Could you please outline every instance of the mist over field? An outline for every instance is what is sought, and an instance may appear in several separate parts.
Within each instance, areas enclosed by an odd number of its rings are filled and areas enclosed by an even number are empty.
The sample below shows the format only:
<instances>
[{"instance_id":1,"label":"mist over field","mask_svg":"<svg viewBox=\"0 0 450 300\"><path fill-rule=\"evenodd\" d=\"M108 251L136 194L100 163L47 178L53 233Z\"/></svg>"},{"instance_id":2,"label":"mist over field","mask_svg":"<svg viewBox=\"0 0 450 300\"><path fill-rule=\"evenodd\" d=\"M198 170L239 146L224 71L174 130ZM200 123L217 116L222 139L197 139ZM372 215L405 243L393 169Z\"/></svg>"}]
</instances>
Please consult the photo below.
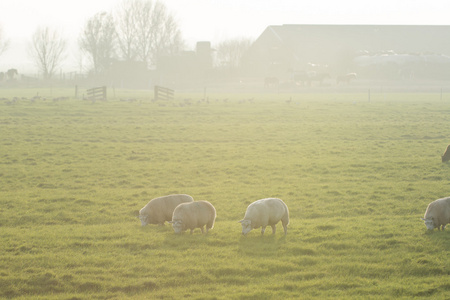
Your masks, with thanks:
<instances>
[{"instance_id":1,"label":"mist over field","mask_svg":"<svg viewBox=\"0 0 450 300\"><path fill-rule=\"evenodd\" d=\"M249 1L244 4L231 1L225 3L168 1L129 0L108 2L99 1L88 5L82 1L77 4L46 1L39 10L34 2L23 1L32 9L36 7L36 14L26 16L12 4L10 14L0 15L0 87L74 86L79 85L86 87L106 85L110 87L152 89L156 84L175 89L203 88L215 85L252 82L263 86L266 79L276 79L277 86L327 86L347 83L339 78L348 74L357 74L359 80L408 81L416 84L417 80L448 80L450 60L447 24L440 22L440 11L446 11L444 2L434 1L433 18L426 12L431 8L419 1L405 5L399 2L386 4L382 2L374 9L353 1L323 5L307 5L288 0L282 4L269 1L263 5ZM8 70L18 70L15 76L6 75ZM388 22L386 15L397 16ZM349 12L348 5L354 8Z\"/></svg>"},{"instance_id":2,"label":"mist over field","mask_svg":"<svg viewBox=\"0 0 450 300\"><path fill-rule=\"evenodd\" d=\"M449 230L426 230L434 221L422 219L430 201L449 196L450 165L444 152L450 143L450 31L446 1L378 1L375 8L360 1L227 1L137 0L84 2L1 0L0 15L0 299L447 299L450 288ZM175 194L188 194L196 201L208 201L209 220L199 212L199 202L193 202L193 210L169 214L163 225L152 224L144 207L154 198ZM271 223L265 229L247 227L265 216L254 211L241 223L250 204L263 198L280 198L289 209L289 223L285 229L287 210L277 201L279 210L284 212L272 233ZM177 210L162 203L157 212ZM216 210L213 229L210 218Z\"/></svg>"}]
</instances>

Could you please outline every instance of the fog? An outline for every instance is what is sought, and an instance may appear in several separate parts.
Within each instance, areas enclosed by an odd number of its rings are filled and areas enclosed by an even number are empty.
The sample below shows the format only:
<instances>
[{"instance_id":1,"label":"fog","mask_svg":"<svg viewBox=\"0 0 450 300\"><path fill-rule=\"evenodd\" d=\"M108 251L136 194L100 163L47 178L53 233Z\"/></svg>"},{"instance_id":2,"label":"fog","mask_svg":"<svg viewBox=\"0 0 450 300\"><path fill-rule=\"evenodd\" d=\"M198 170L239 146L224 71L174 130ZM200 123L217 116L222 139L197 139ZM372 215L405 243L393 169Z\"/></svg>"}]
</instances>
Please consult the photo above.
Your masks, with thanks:
<instances>
[{"instance_id":1,"label":"fog","mask_svg":"<svg viewBox=\"0 0 450 300\"><path fill-rule=\"evenodd\" d=\"M0 57L0 74L12 69L18 70L18 75L11 78L0 75L0 87L16 86L53 85L70 86L77 84L90 86L101 85L128 88L151 88L155 85L163 85L178 89L201 89L207 87L229 86L236 89L259 88L264 90L315 89L343 86L338 77L353 73L358 75L345 83L348 87L379 81L410 83L439 81L438 86L450 78L448 71L450 62L449 31L445 26L430 26L414 27L418 25L448 25L447 13L450 7L447 1L434 1L430 4L426 1L379 1L374 5L357 1L344 0L339 2L325 0L315 1L240 1L234 0L223 2L208 0L166 0L162 2L177 23L184 43L182 49L165 53L160 51L157 59L135 58L131 61L124 60L114 45L116 53L101 70L93 72L92 59L80 50L79 40L87 21L99 12L105 11L115 18L121 4L128 1L88 1L66 2L59 1L3 0L0 4L0 24L3 33L2 37L9 40L9 47ZM37 29L44 27L56 30L68 41L63 57L49 80L43 81L44 76L30 53L32 36ZM417 39L415 29L390 35L390 29L381 34L366 33L357 26L345 33L334 30L343 24L384 24L395 25L410 24L419 31L425 28L435 28ZM237 49L234 53L225 47L224 42L243 40L251 41L250 47ZM321 24L333 24L327 30L315 31ZM273 83L267 84L266 79L271 78ZM324 80L317 81L318 76ZM285 29L290 27L294 32Z\"/></svg>"}]
</instances>

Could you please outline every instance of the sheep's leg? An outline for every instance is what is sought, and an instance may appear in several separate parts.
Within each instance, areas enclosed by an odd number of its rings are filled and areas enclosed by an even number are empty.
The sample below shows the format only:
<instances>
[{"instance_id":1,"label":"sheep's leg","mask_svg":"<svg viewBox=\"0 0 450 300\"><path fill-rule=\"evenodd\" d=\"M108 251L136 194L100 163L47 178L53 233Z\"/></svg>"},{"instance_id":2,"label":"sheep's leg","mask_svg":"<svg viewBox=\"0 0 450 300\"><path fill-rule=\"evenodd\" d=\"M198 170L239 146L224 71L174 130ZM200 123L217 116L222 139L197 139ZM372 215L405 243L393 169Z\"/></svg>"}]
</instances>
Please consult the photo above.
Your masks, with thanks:
<instances>
[{"instance_id":1,"label":"sheep's leg","mask_svg":"<svg viewBox=\"0 0 450 300\"><path fill-rule=\"evenodd\" d=\"M266 226L262 226L261 233L263 235L265 231Z\"/></svg>"},{"instance_id":2,"label":"sheep's leg","mask_svg":"<svg viewBox=\"0 0 450 300\"><path fill-rule=\"evenodd\" d=\"M284 230L284 234L287 235L287 229L288 221L283 221L282 219L282 225Z\"/></svg>"},{"instance_id":3,"label":"sheep's leg","mask_svg":"<svg viewBox=\"0 0 450 300\"><path fill-rule=\"evenodd\" d=\"M190 229L190 234L192 235L194 230L195 229Z\"/></svg>"},{"instance_id":4,"label":"sheep's leg","mask_svg":"<svg viewBox=\"0 0 450 300\"><path fill-rule=\"evenodd\" d=\"M272 234L275 234L276 232L276 225L271 225L272 229Z\"/></svg>"},{"instance_id":5,"label":"sheep's leg","mask_svg":"<svg viewBox=\"0 0 450 300\"><path fill-rule=\"evenodd\" d=\"M201 227L200 228L203 235L204 232L204 226L203 226Z\"/></svg>"}]
</instances>

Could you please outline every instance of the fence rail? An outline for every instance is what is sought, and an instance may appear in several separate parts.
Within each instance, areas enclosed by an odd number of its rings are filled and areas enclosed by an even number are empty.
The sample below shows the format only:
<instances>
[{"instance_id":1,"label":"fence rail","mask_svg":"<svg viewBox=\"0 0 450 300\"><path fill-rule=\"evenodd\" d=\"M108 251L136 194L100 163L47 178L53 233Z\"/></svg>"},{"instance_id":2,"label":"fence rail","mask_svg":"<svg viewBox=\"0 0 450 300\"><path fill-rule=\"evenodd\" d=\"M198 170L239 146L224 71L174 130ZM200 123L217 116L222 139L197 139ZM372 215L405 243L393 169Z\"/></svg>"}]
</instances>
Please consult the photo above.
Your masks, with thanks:
<instances>
[{"instance_id":1,"label":"fence rail","mask_svg":"<svg viewBox=\"0 0 450 300\"><path fill-rule=\"evenodd\" d=\"M156 101L161 100L173 100L174 98L174 90L167 88L159 86L155 86L154 89L154 98Z\"/></svg>"},{"instance_id":2,"label":"fence rail","mask_svg":"<svg viewBox=\"0 0 450 300\"><path fill-rule=\"evenodd\" d=\"M87 90L87 99L90 100L107 100L107 90L106 86L101 86L103 87L98 87L92 88Z\"/></svg>"}]
</instances>

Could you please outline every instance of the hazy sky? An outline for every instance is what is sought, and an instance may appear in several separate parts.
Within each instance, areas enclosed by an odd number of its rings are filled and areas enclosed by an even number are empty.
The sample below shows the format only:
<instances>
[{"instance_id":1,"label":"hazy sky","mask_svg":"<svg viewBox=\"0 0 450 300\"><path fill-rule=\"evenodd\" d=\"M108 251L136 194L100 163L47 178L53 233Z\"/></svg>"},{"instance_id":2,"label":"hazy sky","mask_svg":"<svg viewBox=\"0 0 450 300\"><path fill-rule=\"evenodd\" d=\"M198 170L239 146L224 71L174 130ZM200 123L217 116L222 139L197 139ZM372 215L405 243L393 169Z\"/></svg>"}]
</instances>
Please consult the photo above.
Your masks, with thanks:
<instances>
[{"instance_id":1,"label":"hazy sky","mask_svg":"<svg viewBox=\"0 0 450 300\"><path fill-rule=\"evenodd\" d=\"M174 15L189 46L193 47L195 41L208 40L214 44L222 40L235 37L248 37L256 39L267 26L286 24L389 24L450 25L450 0L282 0L162 0ZM25 47L29 43L31 35L38 26L49 26L60 30L73 41L72 48L76 48L75 41L87 19L99 11L112 11L122 0L0 0L0 24L3 28L4 33L11 41L11 48L0 57L0 70L11 67L23 68L29 59ZM68 56L77 56L75 50Z\"/></svg>"}]
</instances>

